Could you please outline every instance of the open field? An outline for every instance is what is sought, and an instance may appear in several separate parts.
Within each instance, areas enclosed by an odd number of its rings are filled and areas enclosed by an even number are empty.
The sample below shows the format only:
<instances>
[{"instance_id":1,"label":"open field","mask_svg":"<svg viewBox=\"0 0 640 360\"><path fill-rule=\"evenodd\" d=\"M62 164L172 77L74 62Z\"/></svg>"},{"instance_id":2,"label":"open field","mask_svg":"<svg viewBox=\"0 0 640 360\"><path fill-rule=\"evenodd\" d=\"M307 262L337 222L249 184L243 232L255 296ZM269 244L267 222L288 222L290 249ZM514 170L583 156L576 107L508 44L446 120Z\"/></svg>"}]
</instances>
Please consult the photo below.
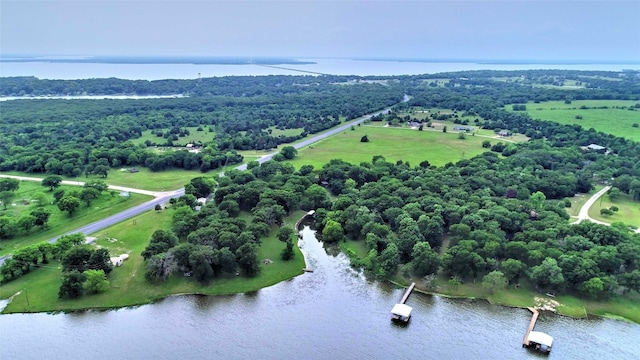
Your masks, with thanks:
<instances>
[{"instance_id":1,"label":"open field","mask_svg":"<svg viewBox=\"0 0 640 360\"><path fill-rule=\"evenodd\" d=\"M51 263L16 280L0 286L0 300L22 291L20 295L16 296L4 311L4 313L54 311L93 308L107 308L128 306L153 302L169 295L191 293L214 295L254 291L301 274L305 264L303 256L296 245L294 259L290 261L282 261L279 256L285 245L276 238L277 228L273 228L269 237L263 239L258 255L261 262L261 272L257 276L250 278L227 275L216 278L208 284L202 284L178 274L173 276L163 283L149 283L144 278L144 261L140 254L147 245L152 233L157 229L169 229L172 209L158 212L152 211L142 214L128 221L116 225L92 235L97 237L97 245L108 248L113 256L128 252L130 257L121 267L115 268L110 276L111 288L104 293L95 295L86 295L79 299L58 299L57 295L61 280L60 270L57 263ZM295 222L304 212L300 211L294 213L286 219L285 226L293 226ZM263 259L272 259L272 264L262 264Z\"/></svg>"},{"instance_id":2,"label":"open field","mask_svg":"<svg viewBox=\"0 0 640 360\"><path fill-rule=\"evenodd\" d=\"M82 202L80 208L74 212L73 216L69 217L68 213L60 211L56 205L48 204L44 207L51 211L47 229L43 231L38 227L34 227L28 236L23 233L11 239L0 240L0 256L10 253L16 249L46 240L122 211L150 200L150 196L132 193L128 200L120 197L116 191L112 197L109 191L103 193L101 197L92 201L91 206L86 208L86 203ZM36 205L31 202L32 197L35 193L42 192L46 195L48 199L53 200L53 194L36 182L20 181L20 187L14 200L15 206L8 206L7 210L0 209L0 215L5 215L15 218L24 213L28 213L34 209ZM64 186L59 187L66 190L76 190L80 187ZM23 204L22 200L26 200Z\"/></svg>"},{"instance_id":3,"label":"open field","mask_svg":"<svg viewBox=\"0 0 640 360\"><path fill-rule=\"evenodd\" d=\"M527 109L526 111L532 118L556 122L563 124L576 124L580 125L585 129L594 128L595 130L636 141L640 141L640 127L631 126L635 123L640 125L640 108L633 111L627 109L633 107L639 101L609 100L573 100L570 105L560 101L553 101L538 103L530 103L526 104ZM506 106L507 110L512 111L512 106ZM583 117L579 120L575 117Z\"/></svg>"},{"instance_id":4,"label":"open field","mask_svg":"<svg viewBox=\"0 0 640 360\"><path fill-rule=\"evenodd\" d=\"M637 227L640 227L640 201L633 201L630 195L622 194L620 198L612 202L606 194L597 200L589 210L589 216L594 219L609 223L620 222ZM614 205L620 209L611 216L602 216L600 213L600 209L609 208Z\"/></svg>"},{"instance_id":5,"label":"open field","mask_svg":"<svg viewBox=\"0 0 640 360\"><path fill-rule=\"evenodd\" d=\"M412 166L417 166L420 162L427 160L433 165L440 166L466 158L469 158L487 151L481 144L486 138L475 136L467 135L465 139L458 139L458 134L450 132L446 133L431 131L420 131L404 128L381 127L364 125L354 127L355 130L348 130L298 151L298 156L290 162L297 168L308 163L319 169L332 159L341 159L352 163L369 162L376 155L383 155L387 161L394 162L398 160L409 161ZM360 142L361 136L367 135L370 141L366 143Z\"/></svg>"}]
</instances>

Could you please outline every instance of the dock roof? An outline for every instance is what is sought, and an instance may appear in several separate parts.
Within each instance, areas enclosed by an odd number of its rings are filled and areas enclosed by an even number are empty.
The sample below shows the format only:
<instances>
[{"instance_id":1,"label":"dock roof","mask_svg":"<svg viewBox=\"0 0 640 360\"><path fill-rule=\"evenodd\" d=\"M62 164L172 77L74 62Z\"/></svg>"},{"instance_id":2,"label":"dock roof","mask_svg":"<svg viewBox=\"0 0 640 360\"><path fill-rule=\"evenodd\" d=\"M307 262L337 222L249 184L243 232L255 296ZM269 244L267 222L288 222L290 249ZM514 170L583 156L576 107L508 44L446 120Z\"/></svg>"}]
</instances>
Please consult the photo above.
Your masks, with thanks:
<instances>
[{"instance_id":1,"label":"dock roof","mask_svg":"<svg viewBox=\"0 0 640 360\"><path fill-rule=\"evenodd\" d=\"M391 312L392 314L397 315L403 317L409 317L411 313L412 309L410 306L403 304L397 304L392 308Z\"/></svg>"},{"instance_id":2,"label":"dock roof","mask_svg":"<svg viewBox=\"0 0 640 360\"><path fill-rule=\"evenodd\" d=\"M553 341L553 337L545 333L536 331L531 331L529 334L528 339L531 343L532 342L550 347L552 346Z\"/></svg>"}]
</instances>

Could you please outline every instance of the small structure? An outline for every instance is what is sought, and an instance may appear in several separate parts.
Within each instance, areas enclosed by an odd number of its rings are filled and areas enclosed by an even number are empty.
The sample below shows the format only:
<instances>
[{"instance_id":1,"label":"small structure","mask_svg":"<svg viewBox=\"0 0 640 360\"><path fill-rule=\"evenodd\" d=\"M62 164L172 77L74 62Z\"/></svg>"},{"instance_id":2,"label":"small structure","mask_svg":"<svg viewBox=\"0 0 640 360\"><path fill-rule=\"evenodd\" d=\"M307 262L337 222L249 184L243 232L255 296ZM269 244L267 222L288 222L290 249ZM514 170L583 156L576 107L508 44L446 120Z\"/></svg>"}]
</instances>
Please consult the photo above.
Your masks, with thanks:
<instances>
[{"instance_id":1,"label":"small structure","mask_svg":"<svg viewBox=\"0 0 640 360\"><path fill-rule=\"evenodd\" d=\"M410 320L412 309L413 308L405 304L395 304L391 311L392 316L392 320L398 321L407 322Z\"/></svg>"},{"instance_id":2,"label":"small structure","mask_svg":"<svg viewBox=\"0 0 640 360\"><path fill-rule=\"evenodd\" d=\"M132 173L138 173L140 170L137 168L133 167L129 169L129 172Z\"/></svg>"},{"instance_id":3,"label":"small structure","mask_svg":"<svg viewBox=\"0 0 640 360\"><path fill-rule=\"evenodd\" d=\"M400 321L406 323L410 320L412 309L411 307L405 304L414 288L416 284L412 282L409 288L405 292L402 298L399 303L394 306L391 311L392 316L391 317L392 321Z\"/></svg>"},{"instance_id":4,"label":"small structure","mask_svg":"<svg viewBox=\"0 0 640 360\"><path fill-rule=\"evenodd\" d=\"M587 146L586 145L586 150L594 151L599 152L604 152L606 151L606 147L599 145L595 144L591 144Z\"/></svg>"},{"instance_id":5,"label":"small structure","mask_svg":"<svg viewBox=\"0 0 640 360\"><path fill-rule=\"evenodd\" d=\"M127 198L127 199L130 198L130 192L128 191L121 191L119 195L120 197Z\"/></svg>"},{"instance_id":6,"label":"small structure","mask_svg":"<svg viewBox=\"0 0 640 360\"><path fill-rule=\"evenodd\" d=\"M456 131L467 131L465 132L473 131L474 127L464 126L456 125L458 126L454 126L453 130Z\"/></svg>"},{"instance_id":7,"label":"small structure","mask_svg":"<svg viewBox=\"0 0 640 360\"><path fill-rule=\"evenodd\" d=\"M534 308L528 308L533 314L531 320L524 337L522 346L528 348L532 348L547 354L551 352L553 341L553 337L543 332L533 331L539 314L538 310Z\"/></svg>"},{"instance_id":8,"label":"small structure","mask_svg":"<svg viewBox=\"0 0 640 360\"><path fill-rule=\"evenodd\" d=\"M110 260L112 264L114 267L118 267L122 265L123 262L129 258L129 255L127 254L123 254L117 257L111 257Z\"/></svg>"},{"instance_id":9,"label":"small structure","mask_svg":"<svg viewBox=\"0 0 640 360\"><path fill-rule=\"evenodd\" d=\"M498 132L498 135L501 137L507 137L512 136L512 133L510 131L506 130L502 130Z\"/></svg>"}]
</instances>

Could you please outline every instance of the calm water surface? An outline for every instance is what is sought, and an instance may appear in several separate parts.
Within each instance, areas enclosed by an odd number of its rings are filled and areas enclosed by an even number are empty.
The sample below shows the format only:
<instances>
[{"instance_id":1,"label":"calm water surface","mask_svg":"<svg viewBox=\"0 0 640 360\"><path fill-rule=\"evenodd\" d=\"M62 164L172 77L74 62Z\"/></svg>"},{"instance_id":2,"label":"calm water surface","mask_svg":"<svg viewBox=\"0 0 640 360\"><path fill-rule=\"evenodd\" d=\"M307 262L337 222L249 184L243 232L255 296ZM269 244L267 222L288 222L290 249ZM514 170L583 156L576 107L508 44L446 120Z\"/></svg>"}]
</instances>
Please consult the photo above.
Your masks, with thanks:
<instances>
[{"instance_id":1,"label":"calm water surface","mask_svg":"<svg viewBox=\"0 0 640 360\"><path fill-rule=\"evenodd\" d=\"M472 70L516 70L539 69L596 70L618 71L625 69L640 70L640 64L486 64L467 62L419 62L373 61L342 59L303 59L316 62L315 64L297 65L283 65L279 68L255 65L145 64L64 63L40 62L0 62L0 77L17 76L35 76L42 79L78 79L115 77L125 79L155 80L160 79L196 79L199 73L202 77L257 75L302 75L307 73L295 71L299 70L339 75L405 75L430 74L442 72Z\"/></svg>"},{"instance_id":2,"label":"calm water surface","mask_svg":"<svg viewBox=\"0 0 640 360\"><path fill-rule=\"evenodd\" d=\"M397 326L390 321L389 312L404 291L370 280L350 269L345 255L329 255L314 236L314 232L306 226L300 245L305 255L308 266L315 269L315 273L306 273L293 279L253 293L217 297L195 296L181 296L168 298L156 304L110 311L90 311L73 314L17 314L0 316L0 359L177 359L285 359L289 358L320 359L515 359L546 358L519 347L531 314L526 310L492 306L483 301L455 300L413 293L407 304L414 307L413 320L406 326ZM565 359L637 359L640 354L640 325L605 319L577 320L543 313L535 328L555 336L554 348L550 358Z\"/></svg>"}]
</instances>

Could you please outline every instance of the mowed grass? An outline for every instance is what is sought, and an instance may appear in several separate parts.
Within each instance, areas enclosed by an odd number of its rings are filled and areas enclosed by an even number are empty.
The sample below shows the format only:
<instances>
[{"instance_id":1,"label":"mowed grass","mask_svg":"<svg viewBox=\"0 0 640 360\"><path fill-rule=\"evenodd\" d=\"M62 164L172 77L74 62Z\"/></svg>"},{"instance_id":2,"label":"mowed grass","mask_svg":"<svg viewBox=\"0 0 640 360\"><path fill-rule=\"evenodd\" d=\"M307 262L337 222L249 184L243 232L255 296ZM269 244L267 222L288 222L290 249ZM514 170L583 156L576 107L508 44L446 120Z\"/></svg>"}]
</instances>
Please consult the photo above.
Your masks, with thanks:
<instances>
[{"instance_id":1,"label":"mowed grass","mask_svg":"<svg viewBox=\"0 0 640 360\"><path fill-rule=\"evenodd\" d=\"M526 104L527 109L526 111L532 118L556 122L563 124L577 124L586 129L594 128L595 130L632 140L636 141L640 141L640 127L633 127L634 122L640 125L640 108L633 111L627 109L640 102L637 101L613 100L574 100L570 104L566 104L562 101L553 101L538 103L530 103ZM505 108L511 112L512 108L510 105ZM605 106L609 109L596 109ZM590 108L588 109L579 109L583 106ZM576 116L581 116L583 119L576 119ZM624 109L614 107L624 107Z\"/></svg>"},{"instance_id":2,"label":"mowed grass","mask_svg":"<svg viewBox=\"0 0 640 360\"><path fill-rule=\"evenodd\" d=\"M295 256L291 261L280 260L280 254L286 245L276 238L277 227L272 228L270 236L262 240L258 255L260 261L261 271L257 276L249 278L242 276L222 275L205 284L198 283L193 278L185 277L181 274L174 275L165 282L150 283L144 279L145 264L140 252L146 247L153 232L157 230L170 228L172 209L161 211L151 211L91 235L97 237L96 245L108 248L113 257L127 252L130 256L121 267L115 268L109 277L110 289L103 293L95 295L86 295L79 299L58 299L57 295L61 282L61 271L58 263L53 262L14 281L0 286L0 299L5 299L21 291L4 310L5 313L22 312L62 311L93 308L110 308L143 304L153 302L170 295L190 293L211 295L228 294L255 291L301 274L305 264L303 256L298 248L294 246ZM293 226L298 218L305 213L299 210L287 218L284 226ZM274 263L264 264L263 259L270 259Z\"/></svg>"},{"instance_id":3,"label":"mowed grass","mask_svg":"<svg viewBox=\"0 0 640 360\"><path fill-rule=\"evenodd\" d=\"M609 223L618 222L622 222L627 225L631 225L636 227L640 227L640 201L635 201L628 195L622 194L620 198L614 201L610 200L608 195L606 194L599 198L589 210L589 216L594 219ZM600 214L600 210L609 208L612 206L616 206L619 210L610 216L604 216Z\"/></svg>"},{"instance_id":4,"label":"mowed grass","mask_svg":"<svg viewBox=\"0 0 640 360\"><path fill-rule=\"evenodd\" d=\"M66 212L60 211L56 205L47 204L43 206L51 211L47 229L43 230L35 226L28 235L22 232L13 238L0 240L0 256L11 253L19 248L40 242L63 234L67 232L143 203L153 198L149 196L132 193L129 199L121 198L117 191L113 196L109 191L105 191L100 198L93 201L90 207L86 207L86 203L82 202L80 208L74 212L72 217ZM53 200L52 193L43 187L37 182L21 181L19 189L14 200L15 206L8 206L7 210L0 210L0 215L6 215L16 219L22 214L27 214L37 207L30 201L34 193L43 192L49 200ZM59 187L67 191L80 189L78 186L64 186ZM26 200L27 205L22 204L22 200Z\"/></svg>"},{"instance_id":5,"label":"mowed grass","mask_svg":"<svg viewBox=\"0 0 640 360\"><path fill-rule=\"evenodd\" d=\"M136 167L140 171L136 173L131 173L128 171L121 171L118 169L110 169L108 176L105 180L109 185L113 185L153 191L168 191L182 188L194 178L204 176L212 176L217 177L218 171L210 171L204 174L198 170L191 170L173 169L155 172L143 167Z\"/></svg>"},{"instance_id":6,"label":"mowed grass","mask_svg":"<svg viewBox=\"0 0 640 360\"><path fill-rule=\"evenodd\" d=\"M426 159L431 165L440 166L466 158L470 158L486 151L481 145L486 138L466 135L466 139L458 139L458 134L427 131L419 131L406 128L380 127L368 126L356 126L354 130L347 130L300 150L297 157L291 162L296 168L306 164L312 165L316 168L320 168L332 159L340 159L352 163L369 162L375 155L383 155L387 161L395 162L399 160L408 161L413 167ZM369 142L365 143L360 142L361 136L368 135Z\"/></svg>"}]
</instances>

